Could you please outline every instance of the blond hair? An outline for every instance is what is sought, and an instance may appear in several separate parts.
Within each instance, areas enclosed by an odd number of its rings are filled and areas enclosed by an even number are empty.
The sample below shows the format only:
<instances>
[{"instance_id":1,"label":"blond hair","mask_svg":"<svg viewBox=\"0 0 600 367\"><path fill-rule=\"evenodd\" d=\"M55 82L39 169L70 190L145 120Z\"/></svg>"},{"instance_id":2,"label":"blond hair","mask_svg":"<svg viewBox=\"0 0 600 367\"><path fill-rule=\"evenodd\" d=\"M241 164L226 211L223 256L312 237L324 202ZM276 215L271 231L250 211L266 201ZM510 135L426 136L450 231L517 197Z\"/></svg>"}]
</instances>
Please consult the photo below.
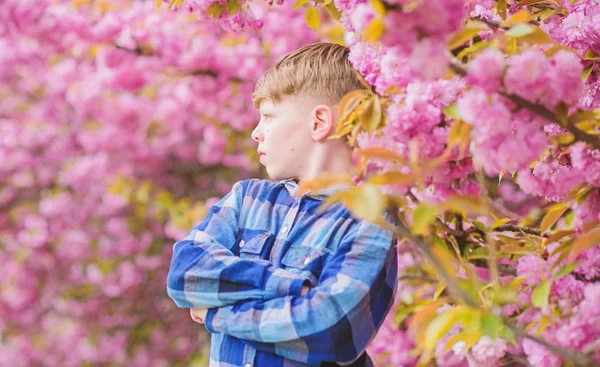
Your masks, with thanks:
<instances>
[{"instance_id":1,"label":"blond hair","mask_svg":"<svg viewBox=\"0 0 600 367\"><path fill-rule=\"evenodd\" d=\"M366 88L360 81L358 72L352 66L348 58L349 49L342 45L330 43L316 43L301 48L288 54L273 67L267 70L261 77L257 83L252 97L255 108L259 108L262 101L266 99L277 101L285 96L298 95L302 93L327 98L334 104L340 101L344 95L354 90Z\"/></svg>"}]
</instances>

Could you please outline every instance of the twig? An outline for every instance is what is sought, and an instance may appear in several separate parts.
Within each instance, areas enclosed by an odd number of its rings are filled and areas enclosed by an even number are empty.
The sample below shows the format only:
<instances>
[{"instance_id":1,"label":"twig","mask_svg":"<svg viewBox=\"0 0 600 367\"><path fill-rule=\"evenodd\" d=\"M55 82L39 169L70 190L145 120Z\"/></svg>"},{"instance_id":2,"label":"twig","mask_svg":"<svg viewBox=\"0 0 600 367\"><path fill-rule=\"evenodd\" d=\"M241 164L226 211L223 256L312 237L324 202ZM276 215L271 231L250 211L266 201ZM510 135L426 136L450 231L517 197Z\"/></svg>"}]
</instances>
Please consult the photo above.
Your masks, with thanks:
<instances>
[{"instance_id":1,"label":"twig","mask_svg":"<svg viewBox=\"0 0 600 367\"><path fill-rule=\"evenodd\" d=\"M533 235L547 237L548 235L546 234L542 235L540 230L534 228L523 226L512 225L508 224L504 224L494 228L494 231L503 231L522 232Z\"/></svg>"}]
</instances>

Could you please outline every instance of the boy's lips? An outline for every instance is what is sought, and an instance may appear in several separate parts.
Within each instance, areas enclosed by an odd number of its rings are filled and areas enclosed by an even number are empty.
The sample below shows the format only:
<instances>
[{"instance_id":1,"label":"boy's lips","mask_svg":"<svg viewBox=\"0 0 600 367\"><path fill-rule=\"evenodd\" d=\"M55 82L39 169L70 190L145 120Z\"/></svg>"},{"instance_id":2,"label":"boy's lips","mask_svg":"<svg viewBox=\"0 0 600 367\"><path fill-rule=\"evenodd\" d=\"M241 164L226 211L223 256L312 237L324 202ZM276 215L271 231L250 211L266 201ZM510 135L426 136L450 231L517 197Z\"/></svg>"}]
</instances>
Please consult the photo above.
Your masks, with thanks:
<instances>
[{"instance_id":1,"label":"boy's lips","mask_svg":"<svg viewBox=\"0 0 600 367\"><path fill-rule=\"evenodd\" d=\"M260 151L257 151L257 152L259 155L259 157L265 155L265 153Z\"/></svg>"}]
</instances>

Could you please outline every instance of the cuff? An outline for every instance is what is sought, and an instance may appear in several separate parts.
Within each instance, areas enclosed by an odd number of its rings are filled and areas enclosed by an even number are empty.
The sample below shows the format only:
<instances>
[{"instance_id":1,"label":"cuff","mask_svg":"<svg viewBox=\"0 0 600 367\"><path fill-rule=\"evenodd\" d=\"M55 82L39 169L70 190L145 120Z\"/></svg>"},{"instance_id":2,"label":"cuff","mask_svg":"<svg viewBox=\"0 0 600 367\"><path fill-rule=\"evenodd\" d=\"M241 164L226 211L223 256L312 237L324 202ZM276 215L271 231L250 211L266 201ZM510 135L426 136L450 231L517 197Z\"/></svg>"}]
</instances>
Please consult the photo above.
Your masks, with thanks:
<instances>
[{"instance_id":1,"label":"cuff","mask_svg":"<svg viewBox=\"0 0 600 367\"><path fill-rule=\"evenodd\" d=\"M302 287L305 283L310 287L310 280L307 278L291 278L285 277L271 276L267 281L265 289L265 299L270 299L283 297L291 295L292 296L300 296Z\"/></svg>"},{"instance_id":2,"label":"cuff","mask_svg":"<svg viewBox=\"0 0 600 367\"><path fill-rule=\"evenodd\" d=\"M295 296L299 296L301 295L302 287L305 285L309 287L311 286L311 283L309 279L295 279L290 286L288 295Z\"/></svg>"},{"instance_id":3,"label":"cuff","mask_svg":"<svg viewBox=\"0 0 600 367\"><path fill-rule=\"evenodd\" d=\"M204 322L206 330L210 332L212 334L219 333L219 331L215 328L218 327L218 321L215 325L214 320L219 310L219 308L209 308L207 312L205 322Z\"/></svg>"}]
</instances>

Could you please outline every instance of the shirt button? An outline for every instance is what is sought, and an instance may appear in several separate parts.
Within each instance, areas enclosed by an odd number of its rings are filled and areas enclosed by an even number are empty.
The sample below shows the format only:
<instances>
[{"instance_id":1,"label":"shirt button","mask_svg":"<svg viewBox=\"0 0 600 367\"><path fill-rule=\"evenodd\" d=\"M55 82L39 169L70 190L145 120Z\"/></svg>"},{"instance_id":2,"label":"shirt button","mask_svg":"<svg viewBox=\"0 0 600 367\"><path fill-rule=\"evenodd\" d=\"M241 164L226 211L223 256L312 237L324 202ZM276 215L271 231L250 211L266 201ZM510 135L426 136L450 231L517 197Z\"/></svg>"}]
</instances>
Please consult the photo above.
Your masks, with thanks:
<instances>
[{"instance_id":1,"label":"shirt button","mask_svg":"<svg viewBox=\"0 0 600 367\"><path fill-rule=\"evenodd\" d=\"M286 232L287 234L288 229L288 228L289 227L285 226L281 229L281 233L285 234Z\"/></svg>"},{"instance_id":2,"label":"shirt button","mask_svg":"<svg viewBox=\"0 0 600 367\"><path fill-rule=\"evenodd\" d=\"M304 261L303 263L304 265L308 265L309 264L311 259L309 258L311 257L307 257Z\"/></svg>"},{"instance_id":3,"label":"shirt button","mask_svg":"<svg viewBox=\"0 0 600 367\"><path fill-rule=\"evenodd\" d=\"M241 240L239 244L240 249L241 248L245 245L245 241L243 240Z\"/></svg>"}]
</instances>

